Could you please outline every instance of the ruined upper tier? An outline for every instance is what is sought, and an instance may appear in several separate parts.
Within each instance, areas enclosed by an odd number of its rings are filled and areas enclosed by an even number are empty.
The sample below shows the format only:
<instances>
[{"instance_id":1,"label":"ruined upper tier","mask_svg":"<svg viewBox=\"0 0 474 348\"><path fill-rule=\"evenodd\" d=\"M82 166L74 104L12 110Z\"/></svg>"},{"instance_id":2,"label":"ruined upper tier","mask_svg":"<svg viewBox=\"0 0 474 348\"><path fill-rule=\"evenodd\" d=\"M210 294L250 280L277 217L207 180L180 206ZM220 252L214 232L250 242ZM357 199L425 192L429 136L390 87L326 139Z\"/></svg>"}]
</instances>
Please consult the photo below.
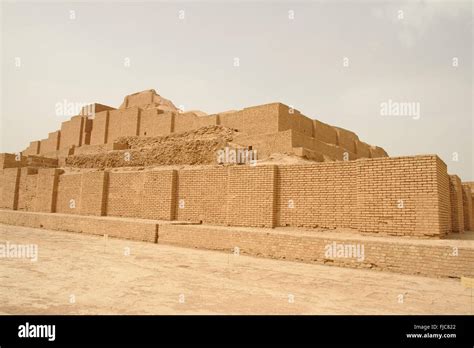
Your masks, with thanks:
<instances>
[{"instance_id":1,"label":"ruined upper tier","mask_svg":"<svg viewBox=\"0 0 474 348\"><path fill-rule=\"evenodd\" d=\"M51 158L58 158L61 165L67 156L73 155L77 147L90 147L107 144L112 149L117 138L124 136L160 136L188 131L211 125L219 125L238 130L240 135L234 141L242 146L251 146L263 157L275 152L292 154L317 161L348 160L364 158L386 157L387 153L382 148L369 145L361 141L355 133L314 120L281 103L274 103L250 107L235 111L231 111L210 115L197 111L184 112L177 109L173 103L157 94L153 89L126 96L119 109L100 104L85 107L80 115L72 117L69 121L63 122L60 130L50 133L46 139L31 142L28 148L23 151L22 155L39 155Z\"/></svg>"}]
</instances>

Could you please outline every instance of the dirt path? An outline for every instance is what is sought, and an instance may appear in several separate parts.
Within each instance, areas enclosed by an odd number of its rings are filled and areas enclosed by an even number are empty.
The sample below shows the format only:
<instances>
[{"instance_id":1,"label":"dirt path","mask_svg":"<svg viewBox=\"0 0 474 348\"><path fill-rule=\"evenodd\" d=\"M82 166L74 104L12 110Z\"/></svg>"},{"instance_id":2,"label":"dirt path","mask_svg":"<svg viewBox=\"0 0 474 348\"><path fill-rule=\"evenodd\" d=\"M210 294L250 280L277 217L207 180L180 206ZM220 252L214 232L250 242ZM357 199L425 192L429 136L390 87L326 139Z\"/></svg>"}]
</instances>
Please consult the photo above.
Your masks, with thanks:
<instances>
[{"instance_id":1,"label":"dirt path","mask_svg":"<svg viewBox=\"0 0 474 348\"><path fill-rule=\"evenodd\" d=\"M38 244L38 262L25 259L0 257L0 314L7 314L472 314L473 301L470 289L466 289L456 279L436 279L365 270L359 270L264 259L154 244L111 239L106 242L101 237L4 225L0 225L0 244Z\"/></svg>"}]
</instances>

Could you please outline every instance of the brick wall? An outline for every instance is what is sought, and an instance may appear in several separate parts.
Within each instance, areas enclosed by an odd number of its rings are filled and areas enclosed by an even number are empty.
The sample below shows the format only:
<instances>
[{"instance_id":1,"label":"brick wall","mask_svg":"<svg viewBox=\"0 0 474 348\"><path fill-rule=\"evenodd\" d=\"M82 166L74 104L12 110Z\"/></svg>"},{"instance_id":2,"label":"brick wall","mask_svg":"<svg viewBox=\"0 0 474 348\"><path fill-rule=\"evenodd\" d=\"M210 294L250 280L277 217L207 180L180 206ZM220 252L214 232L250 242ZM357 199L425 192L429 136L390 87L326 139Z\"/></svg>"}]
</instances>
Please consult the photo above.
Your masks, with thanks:
<instances>
[{"instance_id":1,"label":"brick wall","mask_svg":"<svg viewBox=\"0 0 474 348\"><path fill-rule=\"evenodd\" d=\"M141 196L139 217L147 219L168 220L173 220L175 217L176 206L175 205L176 192L177 170L159 170L157 171L149 171L142 174L144 176Z\"/></svg>"},{"instance_id":2,"label":"brick wall","mask_svg":"<svg viewBox=\"0 0 474 348\"><path fill-rule=\"evenodd\" d=\"M336 131L337 135L337 145L353 153L356 153L356 140L359 140L357 135L355 133L342 128L336 127L334 127Z\"/></svg>"},{"instance_id":3,"label":"brick wall","mask_svg":"<svg viewBox=\"0 0 474 348\"><path fill-rule=\"evenodd\" d=\"M463 208L462 187L460 178L456 175L450 175L450 190L451 212L452 225L451 230L454 232L464 232L464 219Z\"/></svg>"},{"instance_id":4,"label":"brick wall","mask_svg":"<svg viewBox=\"0 0 474 348\"><path fill-rule=\"evenodd\" d=\"M425 236L443 237L445 231L440 224L439 217L441 208L438 201L437 162L437 156L415 156L411 157L383 158L357 161L358 168L357 179L357 211L354 215L358 222L358 229L363 232L378 233L384 233L392 235Z\"/></svg>"},{"instance_id":5,"label":"brick wall","mask_svg":"<svg viewBox=\"0 0 474 348\"><path fill-rule=\"evenodd\" d=\"M275 227L275 212L276 208L275 203L276 165L254 167L250 166L240 167L239 166L230 168L227 183L227 224L237 226L252 226Z\"/></svg>"},{"instance_id":6,"label":"brick wall","mask_svg":"<svg viewBox=\"0 0 474 348\"><path fill-rule=\"evenodd\" d=\"M108 110L115 110L115 108L105 105L98 103L94 103L83 106L81 110L80 115L87 116L93 116L100 112Z\"/></svg>"},{"instance_id":7,"label":"brick wall","mask_svg":"<svg viewBox=\"0 0 474 348\"><path fill-rule=\"evenodd\" d=\"M275 133L281 130L285 130L289 128L279 129L279 121L282 104L280 103L273 103L264 105L249 107L239 111L222 113L217 116L216 123L229 128L236 129L240 132L246 133L248 135Z\"/></svg>"},{"instance_id":8,"label":"brick wall","mask_svg":"<svg viewBox=\"0 0 474 348\"><path fill-rule=\"evenodd\" d=\"M474 220L474 197L474 193L471 194L472 202L472 208L471 212L473 219ZM473 222L472 226L471 224L472 228L470 228L474 230L474 221Z\"/></svg>"},{"instance_id":9,"label":"brick wall","mask_svg":"<svg viewBox=\"0 0 474 348\"><path fill-rule=\"evenodd\" d=\"M462 192L463 206L464 228L465 231L474 231L474 217L472 213L473 211L473 204L471 190L469 185L463 184L462 185Z\"/></svg>"},{"instance_id":10,"label":"brick wall","mask_svg":"<svg viewBox=\"0 0 474 348\"><path fill-rule=\"evenodd\" d=\"M57 169L38 169L36 198L35 203L36 203L34 211L39 212L55 212L57 194L58 182L58 178L60 171Z\"/></svg>"},{"instance_id":11,"label":"brick wall","mask_svg":"<svg viewBox=\"0 0 474 348\"><path fill-rule=\"evenodd\" d=\"M108 130L109 120L109 111L102 111L95 114L95 117L92 122L92 127L90 139L90 145L99 145L107 143Z\"/></svg>"},{"instance_id":12,"label":"brick wall","mask_svg":"<svg viewBox=\"0 0 474 348\"><path fill-rule=\"evenodd\" d=\"M20 167L26 163L26 156L22 156L22 155L18 156L17 154L3 153L1 154L0 155L0 169L11 168L15 168Z\"/></svg>"},{"instance_id":13,"label":"brick wall","mask_svg":"<svg viewBox=\"0 0 474 348\"><path fill-rule=\"evenodd\" d=\"M59 150L60 142L60 131L56 131L48 134L48 138L46 139L41 140L40 149L40 154L45 154L53 152Z\"/></svg>"},{"instance_id":14,"label":"brick wall","mask_svg":"<svg viewBox=\"0 0 474 348\"><path fill-rule=\"evenodd\" d=\"M141 204L144 176L142 172L110 172L109 175L108 186L107 215L115 216L134 217L139 217L141 214Z\"/></svg>"},{"instance_id":15,"label":"brick wall","mask_svg":"<svg viewBox=\"0 0 474 348\"><path fill-rule=\"evenodd\" d=\"M30 155L26 157L25 165L29 167L40 168L53 168L58 166L58 159L54 158L49 158L47 157Z\"/></svg>"},{"instance_id":16,"label":"brick wall","mask_svg":"<svg viewBox=\"0 0 474 348\"><path fill-rule=\"evenodd\" d=\"M337 133L335 129L331 126L317 120L313 120L313 132L314 138L320 141L330 144L336 145L337 143Z\"/></svg>"},{"instance_id":17,"label":"brick wall","mask_svg":"<svg viewBox=\"0 0 474 348\"><path fill-rule=\"evenodd\" d=\"M24 155L36 155L40 153L40 146L41 142L39 141L31 141L27 149L26 149L21 153Z\"/></svg>"},{"instance_id":18,"label":"brick wall","mask_svg":"<svg viewBox=\"0 0 474 348\"><path fill-rule=\"evenodd\" d=\"M382 148L377 146L370 146L370 158L388 157L386 156L388 156L387 152Z\"/></svg>"},{"instance_id":19,"label":"brick wall","mask_svg":"<svg viewBox=\"0 0 474 348\"><path fill-rule=\"evenodd\" d=\"M309 137L314 137L314 120L311 119L303 115L297 110L291 108L284 104L278 103L278 130L282 131L290 129ZM329 131L325 129L320 128L319 136L323 133L328 136ZM321 127L324 124L320 123ZM330 137L327 138L330 140Z\"/></svg>"},{"instance_id":20,"label":"brick wall","mask_svg":"<svg viewBox=\"0 0 474 348\"><path fill-rule=\"evenodd\" d=\"M219 124L225 127L237 130L242 132L244 128L243 115L240 111L227 111L229 112L220 113L217 118L218 120L218 124Z\"/></svg>"},{"instance_id":21,"label":"brick wall","mask_svg":"<svg viewBox=\"0 0 474 348\"><path fill-rule=\"evenodd\" d=\"M134 136L139 135L140 113L140 109L136 107L126 109L112 110L108 111L109 113L109 123L108 128L107 143L111 143L119 137L122 136Z\"/></svg>"},{"instance_id":22,"label":"brick wall","mask_svg":"<svg viewBox=\"0 0 474 348\"><path fill-rule=\"evenodd\" d=\"M241 227L232 229L222 226L171 224L159 224L155 221L131 219L13 211L9 210L0 210L0 223L81 233L100 235L107 234L111 237L123 238L186 247L206 249L234 253L237 247L240 254L270 258L355 268L369 269L425 276L457 278L474 276L474 247L469 240L416 240L403 238L341 235L336 231L320 234L307 231L284 229L269 229ZM357 245L364 248L363 258L330 257L326 254L327 246L334 243L345 245Z\"/></svg>"},{"instance_id":23,"label":"brick wall","mask_svg":"<svg viewBox=\"0 0 474 348\"><path fill-rule=\"evenodd\" d=\"M323 234L313 233L309 231L302 232L273 230L252 228L235 228L231 229L220 226L190 225L168 225L159 225L158 244L168 244L186 247L224 251L230 254L238 247L241 254L270 258L355 268L371 269L424 276L457 278L474 276L474 248L468 241L426 240L417 240L396 238L354 237L350 238L338 236L336 232ZM326 246L334 242L341 244L364 245L364 260L342 258L329 258L325 256ZM457 247L457 254L453 256L453 247Z\"/></svg>"},{"instance_id":24,"label":"brick wall","mask_svg":"<svg viewBox=\"0 0 474 348\"><path fill-rule=\"evenodd\" d=\"M81 189L81 214L86 215L93 215L100 216L106 214L106 205L108 181L108 172L101 171L99 172L88 172L82 174Z\"/></svg>"},{"instance_id":25,"label":"brick wall","mask_svg":"<svg viewBox=\"0 0 474 348\"><path fill-rule=\"evenodd\" d=\"M218 125L219 120L217 116L218 115L211 115L199 116L200 115L196 116L194 123L197 129L198 128L202 127Z\"/></svg>"},{"instance_id":26,"label":"brick wall","mask_svg":"<svg viewBox=\"0 0 474 348\"><path fill-rule=\"evenodd\" d=\"M164 113L158 109L150 109L146 110L142 110L140 120L140 136L146 136L150 137L155 136L163 136L171 134L173 130L174 120L175 114L172 112L168 112Z\"/></svg>"},{"instance_id":27,"label":"brick wall","mask_svg":"<svg viewBox=\"0 0 474 348\"><path fill-rule=\"evenodd\" d=\"M89 145L91 140L91 134L92 130L93 120L88 118L85 118L84 120L84 124L82 138L82 146L85 145Z\"/></svg>"},{"instance_id":28,"label":"brick wall","mask_svg":"<svg viewBox=\"0 0 474 348\"><path fill-rule=\"evenodd\" d=\"M278 219L277 226L298 226L331 228L338 227L358 227L355 218L356 208L357 186L356 166L351 162L328 162L316 165L282 166L278 167L276 183L278 188L276 198L277 213Z\"/></svg>"},{"instance_id":29,"label":"brick wall","mask_svg":"<svg viewBox=\"0 0 474 348\"><path fill-rule=\"evenodd\" d=\"M84 116L74 116L68 121L62 123L61 128L61 139L59 148L62 149L70 148L72 146L81 146L83 141L83 135L85 132L85 127L87 118Z\"/></svg>"},{"instance_id":30,"label":"brick wall","mask_svg":"<svg viewBox=\"0 0 474 348\"><path fill-rule=\"evenodd\" d=\"M151 104L154 102L154 92L152 91L146 91L138 93L126 96L123 107L125 108L129 108L135 106L140 106L144 105Z\"/></svg>"},{"instance_id":31,"label":"brick wall","mask_svg":"<svg viewBox=\"0 0 474 348\"><path fill-rule=\"evenodd\" d=\"M176 113L174 119L174 131L175 133L179 133L189 131L197 128L196 122L195 121L197 117L194 113Z\"/></svg>"},{"instance_id":32,"label":"brick wall","mask_svg":"<svg viewBox=\"0 0 474 348\"><path fill-rule=\"evenodd\" d=\"M82 174L64 174L58 176L58 185L57 194L56 207L55 211L59 213L76 214L81 214L81 200L82 178Z\"/></svg>"},{"instance_id":33,"label":"brick wall","mask_svg":"<svg viewBox=\"0 0 474 348\"><path fill-rule=\"evenodd\" d=\"M445 235L452 231L452 223L450 183L450 179L447 170L447 166L441 159L437 157L436 160L437 171L438 193L439 219L439 224L441 233Z\"/></svg>"},{"instance_id":34,"label":"brick wall","mask_svg":"<svg viewBox=\"0 0 474 348\"><path fill-rule=\"evenodd\" d=\"M340 146L327 143L321 141L315 138L310 137L293 130L292 131L292 141L294 147L302 147L313 151L320 154L329 161L337 160L341 161L345 159L347 155L347 160L354 160L359 157L355 154Z\"/></svg>"},{"instance_id":35,"label":"brick wall","mask_svg":"<svg viewBox=\"0 0 474 348\"><path fill-rule=\"evenodd\" d=\"M8 168L3 170L2 178L3 184L2 194L0 203L2 208L13 209L17 209L18 205L19 186L20 180L21 168Z\"/></svg>"},{"instance_id":36,"label":"brick wall","mask_svg":"<svg viewBox=\"0 0 474 348\"><path fill-rule=\"evenodd\" d=\"M110 237L135 240L156 243L157 238L158 226L156 222L146 220L142 220L118 218L110 218L94 216L82 216L56 213L54 214L0 210L0 223L38 228L43 228L52 230L69 231L79 233L93 234L102 236L106 234Z\"/></svg>"},{"instance_id":37,"label":"brick wall","mask_svg":"<svg viewBox=\"0 0 474 348\"><path fill-rule=\"evenodd\" d=\"M280 110L283 104L279 103L273 103L269 104L245 108L239 112L242 118L242 129L238 130L246 133L250 135L254 134L258 134L275 133L279 131L279 120Z\"/></svg>"},{"instance_id":38,"label":"brick wall","mask_svg":"<svg viewBox=\"0 0 474 348\"><path fill-rule=\"evenodd\" d=\"M355 146L356 154L358 158L369 158L371 157L370 150L370 145L367 144L359 140L356 140L355 142Z\"/></svg>"},{"instance_id":39,"label":"brick wall","mask_svg":"<svg viewBox=\"0 0 474 348\"><path fill-rule=\"evenodd\" d=\"M36 203L37 179L37 174L38 170L31 168L22 168L20 176L19 193L18 200L18 210L34 211Z\"/></svg>"},{"instance_id":40,"label":"brick wall","mask_svg":"<svg viewBox=\"0 0 474 348\"><path fill-rule=\"evenodd\" d=\"M274 153L291 153L293 150L293 141L292 130L282 131L282 132L259 135L247 135L243 134L235 136L232 141L234 143L248 146L252 146L252 149L257 151L257 159L265 157L270 155Z\"/></svg>"},{"instance_id":41,"label":"brick wall","mask_svg":"<svg viewBox=\"0 0 474 348\"><path fill-rule=\"evenodd\" d=\"M243 226L299 226L332 228L339 227L352 228L366 233L429 238L443 238L457 222L464 226L464 220L458 220L462 209L462 192L450 189L460 183L456 177L448 178L445 164L436 156L428 156L364 159L354 161L326 162L307 165L283 165L212 167L193 169L142 171L98 172L59 175L58 169L39 169L37 175L25 175L38 178L34 211L74 213L89 215L109 215L152 219L200 221L207 224ZM4 207L14 207L15 178L15 170L4 170L2 180ZM26 209L29 195L29 186L20 179L20 209ZM69 207L72 198L76 204L75 211Z\"/></svg>"},{"instance_id":42,"label":"brick wall","mask_svg":"<svg viewBox=\"0 0 474 348\"><path fill-rule=\"evenodd\" d=\"M449 196L446 187L446 177L437 176L437 171L442 172L442 163L436 156L419 156L415 157L388 158L345 162L325 163L303 166L279 166L277 178L277 190L278 226L302 226L331 228L340 227L355 228L362 232L392 235L407 235L421 237L443 237L449 230L449 207L445 203Z\"/></svg>"},{"instance_id":43,"label":"brick wall","mask_svg":"<svg viewBox=\"0 0 474 348\"><path fill-rule=\"evenodd\" d=\"M228 168L216 168L214 169L193 169L181 170L178 172L175 204L176 220L201 221L205 223L226 224L226 215L228 183Z\"/></svg>"}]
</instances>

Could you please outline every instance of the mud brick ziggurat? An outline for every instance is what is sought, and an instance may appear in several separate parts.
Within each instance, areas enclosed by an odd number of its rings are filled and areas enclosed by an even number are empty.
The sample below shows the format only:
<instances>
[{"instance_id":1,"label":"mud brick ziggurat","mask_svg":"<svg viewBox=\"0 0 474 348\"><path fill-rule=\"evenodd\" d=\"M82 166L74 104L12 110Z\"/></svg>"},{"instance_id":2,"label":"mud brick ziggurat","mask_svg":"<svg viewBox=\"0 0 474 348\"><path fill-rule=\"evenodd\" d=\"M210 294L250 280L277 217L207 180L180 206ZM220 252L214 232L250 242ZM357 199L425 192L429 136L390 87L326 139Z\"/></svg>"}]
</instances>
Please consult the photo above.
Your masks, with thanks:
<instances>
[{"instance_id":1,"label":"mud brick ziggurat","mask_svg":"<svg viewBox=\"0 0 474 348\"><path fill-rule=\"evenodd\" d=\"M169 101L150 90L127 96L118 109L100 104L93 104L93 115L81 114L73 117L45 139L34 141L20 155L0 154L0 223L94 234L230 252L237 247L244 254L299 261L444 277L474 276L474 248L471 241L459 237L474 229L474 183L463 183L458 176L448 174L446 164L436 155L389 157L382 148L364 143L353 132L314 120L281 103L274 103L211 115L200 112L181 112ZM256 150L259 160L256 165L219 164L216 160L216 151L225 147ZM328 258L324 247L335 242L342 244L364 244L366 259ZM273 154L285 154L279 162Z\"/></svg>"}]
</instances>

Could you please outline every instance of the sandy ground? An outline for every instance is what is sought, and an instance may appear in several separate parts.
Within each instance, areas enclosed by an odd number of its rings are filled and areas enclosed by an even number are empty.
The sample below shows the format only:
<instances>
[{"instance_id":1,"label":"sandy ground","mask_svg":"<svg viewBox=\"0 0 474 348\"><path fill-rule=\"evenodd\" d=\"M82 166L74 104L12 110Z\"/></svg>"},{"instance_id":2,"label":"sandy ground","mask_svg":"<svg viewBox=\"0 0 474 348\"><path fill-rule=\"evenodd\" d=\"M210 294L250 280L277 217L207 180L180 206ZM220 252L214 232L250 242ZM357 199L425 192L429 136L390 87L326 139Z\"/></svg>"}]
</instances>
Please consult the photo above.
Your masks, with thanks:
<instances>
[{"instance_id":1,"label":"sandy ground","mask_svg":"<svg viewBox=\"0 0 474 348\"><path fill-rule=\"evenodd\" d=\"M12 226L0 225L0 244L37 244L39 253L37 262L24 258L0 258L0 314L7 314L473 314L473 299L471 289L465 289L457 279L437 279L366 270L360 270L265 259L146 243L112 239L105 241L102 237Z\"/></svg>"}]
</instances>

